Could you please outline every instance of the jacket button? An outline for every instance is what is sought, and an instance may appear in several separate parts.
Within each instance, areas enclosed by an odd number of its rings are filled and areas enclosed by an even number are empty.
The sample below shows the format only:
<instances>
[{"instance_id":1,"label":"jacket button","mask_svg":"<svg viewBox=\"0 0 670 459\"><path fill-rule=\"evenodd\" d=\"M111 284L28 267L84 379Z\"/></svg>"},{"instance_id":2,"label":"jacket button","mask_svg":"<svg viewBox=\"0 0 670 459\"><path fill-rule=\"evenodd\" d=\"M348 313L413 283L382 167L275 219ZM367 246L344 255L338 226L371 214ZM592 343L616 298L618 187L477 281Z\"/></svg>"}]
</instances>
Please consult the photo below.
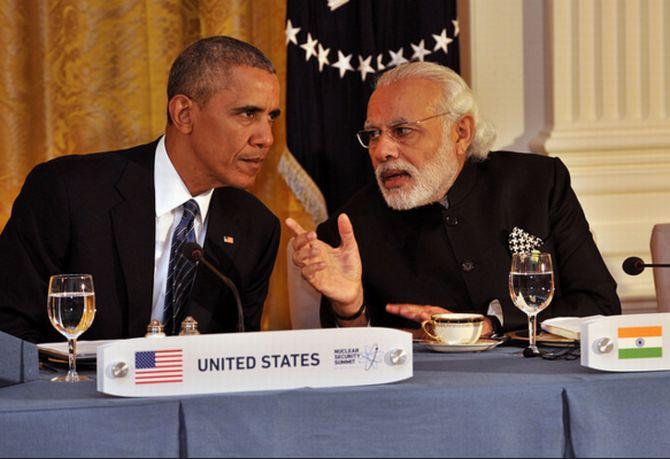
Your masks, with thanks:
<instances>
[{"instance_id":1,"label":"jacket button","mask_svg":"<svg viewBox=\"0 0 670 459\"><path fill-rule=\"evenodd\" d=\"M464 261L461 266L463 272L470 272L474 270L475 268L475 263L472 261L471 261L467 260L469 261Z\"/></svg>"},{"instance_id":2,"label":"jacket button","mask_svg":"<svg viewBox=\"0 0 670 459\"><path fill-rule=\"evenodd\" d=\"M454 226L458 225L459 221L457 217L455 216L448 215L444 217L444 220L447 226Z\"/></svg>"}]
</instances>

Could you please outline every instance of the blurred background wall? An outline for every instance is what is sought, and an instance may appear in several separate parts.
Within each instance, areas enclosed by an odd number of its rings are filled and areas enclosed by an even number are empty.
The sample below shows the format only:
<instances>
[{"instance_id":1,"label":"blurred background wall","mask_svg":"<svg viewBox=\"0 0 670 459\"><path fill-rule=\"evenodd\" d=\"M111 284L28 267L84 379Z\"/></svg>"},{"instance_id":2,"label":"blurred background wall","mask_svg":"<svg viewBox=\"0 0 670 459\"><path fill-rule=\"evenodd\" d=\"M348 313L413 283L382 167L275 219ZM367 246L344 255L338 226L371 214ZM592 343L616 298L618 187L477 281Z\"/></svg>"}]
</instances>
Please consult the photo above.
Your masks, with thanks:
<instances>
[{"instance_id":1,"label":"blurred background wall","mask_svg":"<svg viewBox=\"0 0 670 459\"><path fill-rule=\"evenodd\" d=\"M561 158L570 169L573 185L587 216L597 243L611 272L617 281L625 312L648 312L656 309L651 269L634 278L623 273L621 263L627 256L636 255L650 262L649 240L654 223L670 222L670 0L505 0L459 0L459 14L461 18L463 71L480 102L481 111L491 119L498 129L497 148L544 153Z\"/></svg>"},{"instance_id":2,"label":"blurred background wall","mask_svg":"<svg viewBox=\"0 0 670 459\"><path fill-rule=\"evenodd\" d=\"M670 0L458 0L463 72L480 101L481 111L495 123L499 133L496 148L541 152L561 157L572 172L574 186L589 219L598 244L616 280L627 311L651 310L655 307L651 273L634 278L623 275L620 262L630 254L649 259L649 234L652 224L670 220ZM250 42L263 50L276 65L282 86L282 107L285 101L285 0L0 0L0 104L0 228L6 222L13 202L27 173L35 164L63 154L111 150L154 140L162 133L165 122L165 88L169 66L180 50L199 37L224 33ZM285 145L284 118L275 127L275 144L253 192L282 219L292 216L309 228L314 225L275 171ZM263 321L264 329L290 329L284 249L288 240L284 233Z\"/></svg>"}]
</instances>

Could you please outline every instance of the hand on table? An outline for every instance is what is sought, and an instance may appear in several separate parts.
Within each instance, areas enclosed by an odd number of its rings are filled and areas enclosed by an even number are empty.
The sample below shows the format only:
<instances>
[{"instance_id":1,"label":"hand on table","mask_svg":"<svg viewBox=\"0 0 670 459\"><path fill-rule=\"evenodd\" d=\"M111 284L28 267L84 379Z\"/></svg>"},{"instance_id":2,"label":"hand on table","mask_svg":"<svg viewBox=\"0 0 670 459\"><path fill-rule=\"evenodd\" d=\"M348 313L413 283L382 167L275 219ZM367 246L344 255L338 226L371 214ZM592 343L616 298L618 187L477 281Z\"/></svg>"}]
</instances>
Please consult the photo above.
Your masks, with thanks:
<instances>
[{"instance_id":1,"label":"hand on table","mask_svg":"<svg viewBox=\"0 0 670 459\"><path fill-rule=\"evenodd\" d=\"M451 311L441 307L429 305L405 304L387 304L386 309L388 313L397 315L416 322L420 325L424 320L430 320L432 315L443 313L453 313ZM483 324L482 337L489 337L493 332L493 327L489 319L485 316ZM425 339L426 336L422 328L417 329L409 329L405 330L412 333L415 339Z\"/></svg>"}]
</instances>

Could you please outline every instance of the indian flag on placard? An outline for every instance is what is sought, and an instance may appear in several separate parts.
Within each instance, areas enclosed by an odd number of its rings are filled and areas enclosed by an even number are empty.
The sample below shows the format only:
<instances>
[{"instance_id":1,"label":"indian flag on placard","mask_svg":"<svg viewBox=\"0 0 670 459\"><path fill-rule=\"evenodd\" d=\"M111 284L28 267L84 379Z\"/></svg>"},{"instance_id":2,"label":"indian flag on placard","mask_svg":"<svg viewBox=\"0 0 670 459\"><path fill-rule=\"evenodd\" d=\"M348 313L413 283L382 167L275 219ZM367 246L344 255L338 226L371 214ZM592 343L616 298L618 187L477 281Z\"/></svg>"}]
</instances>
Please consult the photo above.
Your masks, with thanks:
<instances>
[{"instance_id":1,"label":"indian flag on placard","mask_svg":"<svg viewBox=\"0 0 670 459\"><path fill-rule=\"evenodd\" d=\"M644 326L640 327L622 327L618 328L618 355L619 359L654 358L661 358L663 345L662 330L663 326Z\"/></svg>"}]
</instances>

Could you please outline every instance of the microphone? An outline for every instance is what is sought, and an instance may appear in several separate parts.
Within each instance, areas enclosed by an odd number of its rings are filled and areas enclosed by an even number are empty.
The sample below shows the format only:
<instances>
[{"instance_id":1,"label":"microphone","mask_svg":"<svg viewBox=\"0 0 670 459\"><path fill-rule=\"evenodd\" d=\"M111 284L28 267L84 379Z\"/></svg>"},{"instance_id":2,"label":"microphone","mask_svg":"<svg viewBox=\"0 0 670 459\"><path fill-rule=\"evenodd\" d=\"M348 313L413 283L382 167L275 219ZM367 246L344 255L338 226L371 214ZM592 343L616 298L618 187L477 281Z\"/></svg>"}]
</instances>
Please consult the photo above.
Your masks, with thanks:
<instances>
[{"instance_id":1,"label":"microphone","mask_svg":"<svg viewBox=\"0 0 670 459\"><path fill-rule=\"evenodd\" d=\"M180 254L189 260L195 263L200 262L204 265L222 281L226 284L233 294L236 302L238 316L237 327L237 332L244 332L244 319L243 310L240 297L239 292L233 281L231 279L224 275L216 268L204 257L203 248L195 242L185 242L180 248Z\"/></svg>"},{"instance_id":2,"label":"microphone","mask_svg":"<svg viewBox=\"0 0 670 459\"><path fill-rule=\"evenodd\" d=\"M659 267L667 268L670 267L670 264L645 264L641 258L637 257L630 257L625 259L622 265L624 272L630 275L638 275L643 272L646 267L650 267L654 268Z\"/></svg>"}]
</instances>

